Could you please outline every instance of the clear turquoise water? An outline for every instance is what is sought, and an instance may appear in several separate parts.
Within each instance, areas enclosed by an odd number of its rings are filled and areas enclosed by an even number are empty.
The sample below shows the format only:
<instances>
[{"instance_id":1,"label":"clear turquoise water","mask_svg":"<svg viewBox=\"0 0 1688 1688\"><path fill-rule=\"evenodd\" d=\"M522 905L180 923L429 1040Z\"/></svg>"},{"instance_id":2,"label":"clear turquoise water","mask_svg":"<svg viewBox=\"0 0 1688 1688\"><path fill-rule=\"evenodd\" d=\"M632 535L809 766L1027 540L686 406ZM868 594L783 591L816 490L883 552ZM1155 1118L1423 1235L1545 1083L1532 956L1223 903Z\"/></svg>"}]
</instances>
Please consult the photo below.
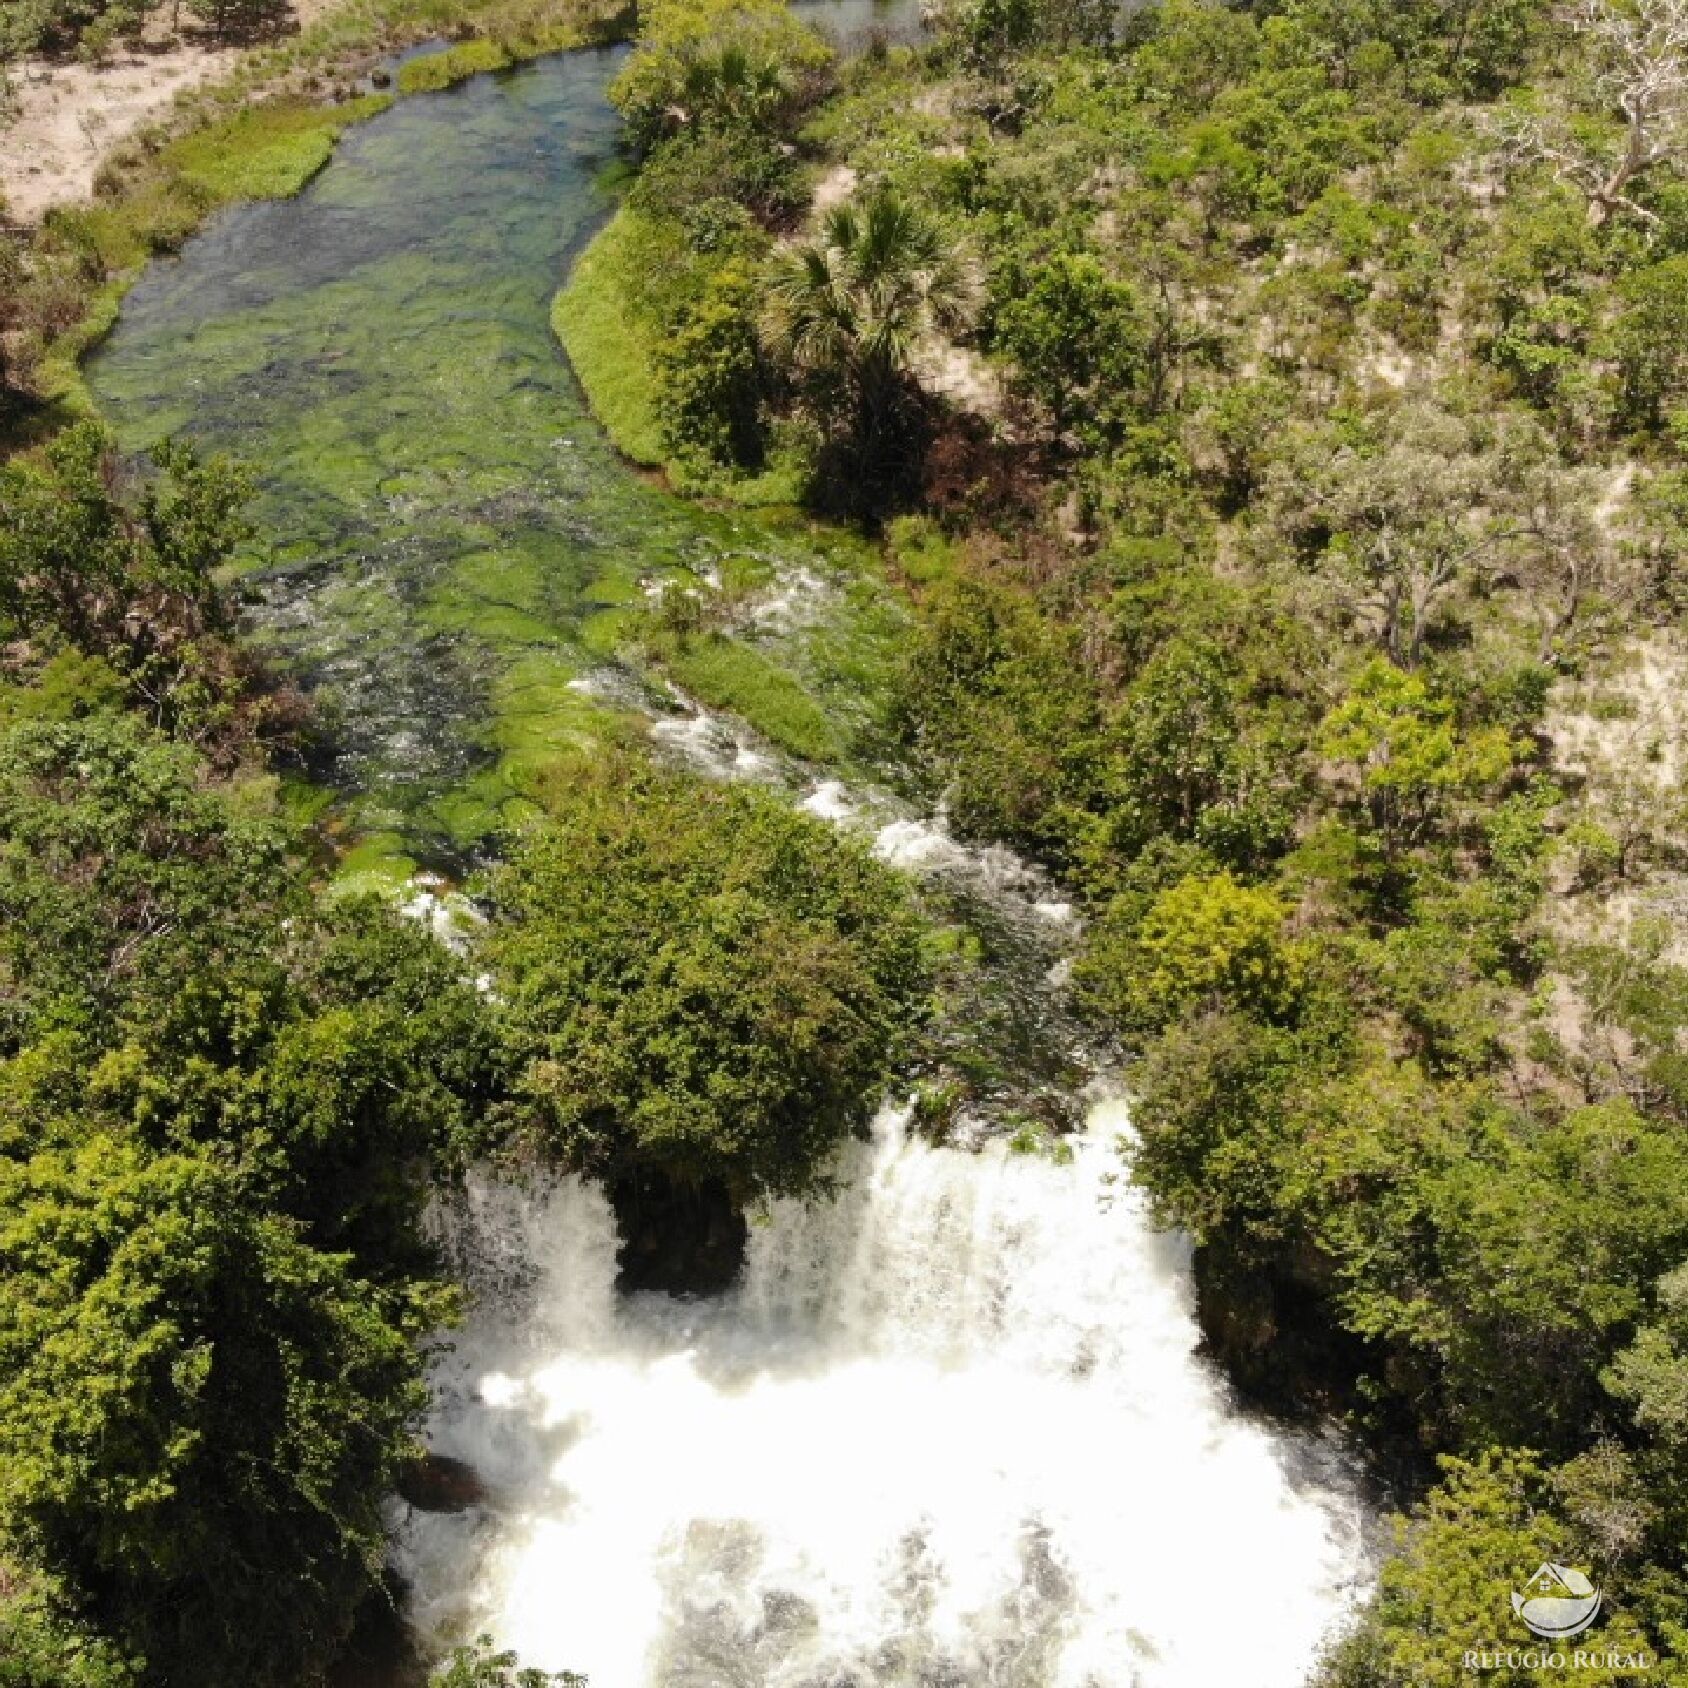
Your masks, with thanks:
<instances>
[{"instance_id":1,"label":"clear turquoise water","mask_svg":"<svg viewBox=\"0 0 1688 1688\"><path fill-rule=\"evenodd\" d=\"M250 581L258 637L315 692L332 735L320 776L346 794L358 829L391 832L414 856L458 855L497 826L559 744L594 731L597 705L569 683L610 656L643 583L674 569L704 570L746 553L762 568L838 569L840 549L802 522L708 512L670 496L622 464L590 416L549 328L549 304L570 260L611 208L619 124L603 93L624 48L566 54L437 94L408 98L344 138L332 163L297 199L235 208L139 283L89 373L93 390L130 449L175 433L246 459L261 475ZM834 1L811 12L846 29L889 13L865 0ZM804 676L824 693L826 673Z\"/></svg>"}]
</instances>

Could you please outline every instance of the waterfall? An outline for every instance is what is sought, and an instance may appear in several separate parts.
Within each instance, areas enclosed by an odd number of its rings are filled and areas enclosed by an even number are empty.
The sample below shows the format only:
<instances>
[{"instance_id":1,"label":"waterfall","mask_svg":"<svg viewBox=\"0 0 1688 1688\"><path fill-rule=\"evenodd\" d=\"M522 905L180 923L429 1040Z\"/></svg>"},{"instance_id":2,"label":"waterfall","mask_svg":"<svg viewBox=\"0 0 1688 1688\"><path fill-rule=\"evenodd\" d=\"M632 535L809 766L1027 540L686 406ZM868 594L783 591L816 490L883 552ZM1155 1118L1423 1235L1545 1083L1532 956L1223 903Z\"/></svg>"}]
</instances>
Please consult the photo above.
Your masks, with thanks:
<instances>
[{"instance_id":1,"label":"waterfall","mask_svg":"<svg viewBox=\"0 0 1688 1688\"><path fill-rule=\"evenodd\" d=\"M1362 1507L1336 1450L1249 1423L1199 1357L1185 1249L1150 1227L1112 1147L1126 1122L1118 1101L1097 1104L1068 1161L926 1144L893 1112L847 1158L835 1203L774 1209L754 1230L743 1284L708 1304L615 1295L615 1226L601 1193L572 1179L528 1190L482 1182L438 1219L476 1294L471 1317L436 1360L431 1445L474 1466L481 1498L454 1515L395 1512L396 1550L424 1639L443 1642L486 1629L537 1665L589 1672L593 1688L1266 1688L1303 1681L1319 1641L1367 1574ZM134 290L89 377L131 448L180 430L268 465L257 520L273 542L260 620L303 678L340 699L338 777L363 796L352 827L435 840L445 814L477 816L526 788L538 748L579 739L586 700L657 714L657 746L714 776L775 784L814 813L864 831L884 858L929 878L988 930L992 977L977 995L973 1037L1043 1101L1086 1066L1083 1035L1059 1001L1077 922L1055 887L1003 850L973 850L887 793L846 790L629 670L592 669L605 609L636 595L640 580L760 547L783 571L754 620L775 651L832 603L809 539L674 502L624 472L556 356L546 307L568 250L596 224L619 121L602 94L614 54L562 55L395 109L347 136L330 167L297 199L233 209ZM468 905L419 883L407 910L453 944L475 923ZM838 23L895 24L895 7L841 0L822 13ZM482 762L490 744L511 746L512 785Z\"/></svg>"},{"instance_id":2,"label":"waterfall","mask_svg":"<svg viewBox=\"0 0 1688 1688\"><path fill-rule=\"evenodd\" d=\"M1120 1101L1102 1097L1067 1157L934 1146L909 1131L905 1111L883 1111L868 1142L851 1146L835 1201L778 1204L754 1227L741 1286L712 1302L615 1294L615 1224L602 1194L573 1178L530 1191L477 1183L442 1223L477 1292L476 1311L437 1363L432 1447L474 1465L486 1488L483 1503L457 1515L409 1513L399 1521L399 1554L423 1636L439 1641L484 1629L535 1665L584 1671L601 1688L1284 1688L1305 1681L1322 1642L1368 1577L1363 1508L1339 1452L1316 1439L1277 1433L1240 1416L1199 1356L1186 1244L1152 1228L1114 1148L1129 1119Z\"/></svg>"}]
</instances>

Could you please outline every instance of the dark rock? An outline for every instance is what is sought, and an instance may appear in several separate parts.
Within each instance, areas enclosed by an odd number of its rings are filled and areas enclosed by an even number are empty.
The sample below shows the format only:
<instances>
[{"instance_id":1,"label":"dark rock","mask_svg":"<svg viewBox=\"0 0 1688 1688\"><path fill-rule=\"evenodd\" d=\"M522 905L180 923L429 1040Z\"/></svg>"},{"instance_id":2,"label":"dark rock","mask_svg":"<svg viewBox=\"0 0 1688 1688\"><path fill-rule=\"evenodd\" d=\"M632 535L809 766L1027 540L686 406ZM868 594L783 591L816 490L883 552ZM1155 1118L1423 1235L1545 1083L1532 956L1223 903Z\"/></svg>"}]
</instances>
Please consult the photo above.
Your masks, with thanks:
<instances>
[{"instance_id":1,"label":"dark rock","mask_svg":"<svg viewBox=\"0 0 1688 1688\"><path fill-rule=\"evenodd\" d=\"M653 1290L675 1295L707 1295L722 1292L735 1282L743 1266L749 1226L723 1183L679 1185L657 1172L643 1170L615 1180L608 1188L622 1240L618 1254L619 1286L626 1291Z\"/></svg>"},{"instance_id":2,"label":"dark rock","mask_svg":"<svg viewBox=\"0 0 1688 1688\"><path fill-rule=\"evenodd\" d=\"M1196 1250L1193 1263L1198 1317L1207 1353L1220 1364L1246 1403L1278 1416L1296 1419L1355 1409L1354 1379L1374 1372L1383 1355L1343 1327L1334 1304L1334 1281L1327 1260L1314 1249L1288 1247L1266 1256L1231 1246L1221 1237Z\"/></svg>"},{"instance_id":3,"label":"dark rock","mask_svg":"<svg viewBox=\"0 0 1688 1688\"><path fill-rule=\"evenodd\" d=\"M1275 1282L1268 1274L1251 1264L1242 1264L1216 1247L1199 1250L1195 1272L1198 1318L1211 1351L1234 1373L1247 1376L1270 1366L1272 1352L1280 1336Z\"/></svg>"},{"instance_id":4,"label":"dark rock","mask_svg":"<svg viewBox=\"0 0 1688 1688\"><path fill-rule=\"evenodd\" d=\"M486 1497L485 1488L474 1468L465 1462L444 1455L427 1454L407 1467L398 1480L397 1489L400 1497L418 1510L435 1513L458 1513L483 1503Z\"/></svg>"},{"instance_id":5,"label":"dark rock","mask_svg":"<svg viewBox=\"0 0 1688 1688\"><path fill-rule=\"evenodd\" d=\"M357 1610L352 1632L324 1676L324 1688L427 1688L430 1672L404 1616L406 1592L396 1573L389 1571Z\"/></svg>"}]
</instances>

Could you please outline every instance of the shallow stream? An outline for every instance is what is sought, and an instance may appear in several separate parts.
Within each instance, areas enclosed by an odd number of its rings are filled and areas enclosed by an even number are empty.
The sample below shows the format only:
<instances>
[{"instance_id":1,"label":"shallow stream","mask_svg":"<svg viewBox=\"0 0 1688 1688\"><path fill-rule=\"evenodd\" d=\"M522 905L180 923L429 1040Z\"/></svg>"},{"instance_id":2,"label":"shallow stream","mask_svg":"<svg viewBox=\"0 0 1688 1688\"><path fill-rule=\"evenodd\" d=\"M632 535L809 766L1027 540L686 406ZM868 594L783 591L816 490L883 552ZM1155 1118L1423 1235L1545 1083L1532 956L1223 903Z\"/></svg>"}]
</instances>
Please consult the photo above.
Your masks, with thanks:
<instances>
[{"instance_id":1,"label":"shallow stream","mask_svg":"<svg viewBox=\"0 0 1688 1688\"><path fill-rule=\"evenodd\" d=\"M397 106L344 136L330 166L296 199L237 207L139 281L88 374L96 397L131 450L177 434L242 458L263 471L250 579L257 631L311 687L333 724L334 757L321 776L356 799L355 823L423 855L452 854L484 837L560 741L589 731L596 706L577 681L614 650L629 606L669 571L714 575L726 564L826 581L835 573L834 546L803 522L711 513L671 497L625 467L593 421L550 330L549 307L571 257L609 213L619 123L603 92L624 48L564 54ZM867 0L828 0L816 9L844 32L897 12Z\"/></svg>"},{"instance_id":2,"label":"shallow stream","mask_svg":"<svg viewBox=\"0 0 1688 1688\"><path fill-rule=\"evenodd\" d=\"M1152 1230L1114 1150L1127 1117L1105 1085L1079 1077L1070 1098L1089 1126L1059 1152L1015 1153L1001 1136L934 1146L890 1109L852 1156L838 1201L764 1215L739 1289L708 1302L615 1294L613 1221L600 1192L571 1179L534 1192L481 1184L437 1220L481 1298L438 1369L432 1445L475 1466L485 1494L454 1515L395 1508L397 1552L425 1644L488 1630L535 1665L580 1670L604 1688L1293 1688L1367 1576L1364 1506L1338 1447L1261 1426L1238 1412L1199 1349L1185 1245ZM602 92L618 55L591 51L413 99L347 135L330 167L298 199L229 213L136 288L91 380L131 447L180 431L263 465L253 580L255 625L339 716L330 776L391 851L446 855L483 839L557 744L642 701L639 680L613 662L626 608L668 573L752 555L770 580L771 636L839 603L839 551L804 524L710 514L675 500L622 466L591 419L549 332L548 305L566 261L606 212L617 127ZM996 913L1030 997L1056 1005L1073 918L1045 884L1001 851L970 851L887 798L775 757L715 717L680 711L658 724L657 737L714 775L775 779L816 814L870 829L882 854ZM811 659L804 683L847 708L847 676ZM873 15L864 0L813 8L852 27Z\"/></svg>"}]
</instances>

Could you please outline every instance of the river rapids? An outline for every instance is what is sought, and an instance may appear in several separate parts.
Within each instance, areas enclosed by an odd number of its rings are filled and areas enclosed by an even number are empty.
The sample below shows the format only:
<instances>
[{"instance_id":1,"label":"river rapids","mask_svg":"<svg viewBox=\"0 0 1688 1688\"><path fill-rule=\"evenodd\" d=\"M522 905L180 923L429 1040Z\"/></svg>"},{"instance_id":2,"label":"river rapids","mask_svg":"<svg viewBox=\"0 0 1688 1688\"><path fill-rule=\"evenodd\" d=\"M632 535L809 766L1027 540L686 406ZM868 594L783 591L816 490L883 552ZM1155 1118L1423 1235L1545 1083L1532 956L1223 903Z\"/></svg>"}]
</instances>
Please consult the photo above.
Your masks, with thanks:
<instances>
[{"instance_id":1,"label":"river rapids","mask_svg":"<svg viewBox=\"0 0 1688 1688\"><path fill-rule=\"evenodd\" d=\"M977 1119L940 1145L911 1130L908 1106L882 1109L867 1140L847 1148L835 1201L776 1204L752 1228L742 1282L707 1301L616 1291L616 1221L600 1189L573 1178L530 1189L480 1180L435 1215L440 1238L471 1286L477 1310L436 1365L432 1450L474 1468L485 1493L468 1511L400 1515L397 1553L422 1639L436 1645L485 1630L533 1665L585 1672L594 1688L1294 1688L1368 1582L1367 1513L1340 1445L1269 1428L1241 1414L1199 1351L1188 1243L1154 1228L1119 1156L1130 1113L1111 1081L1093 1077L1076 1100L1084 1129L1025 1153ZM799 799L809 811L872 836L878 854L998 917L999 988L1056 1037L1073 919L1038 872L1002 850L961 845L939 821L894 812L887 799L826 782ZM777 762L703 711L658 740L711 776L780 781Z\"/></svg>"}]
</instances>

